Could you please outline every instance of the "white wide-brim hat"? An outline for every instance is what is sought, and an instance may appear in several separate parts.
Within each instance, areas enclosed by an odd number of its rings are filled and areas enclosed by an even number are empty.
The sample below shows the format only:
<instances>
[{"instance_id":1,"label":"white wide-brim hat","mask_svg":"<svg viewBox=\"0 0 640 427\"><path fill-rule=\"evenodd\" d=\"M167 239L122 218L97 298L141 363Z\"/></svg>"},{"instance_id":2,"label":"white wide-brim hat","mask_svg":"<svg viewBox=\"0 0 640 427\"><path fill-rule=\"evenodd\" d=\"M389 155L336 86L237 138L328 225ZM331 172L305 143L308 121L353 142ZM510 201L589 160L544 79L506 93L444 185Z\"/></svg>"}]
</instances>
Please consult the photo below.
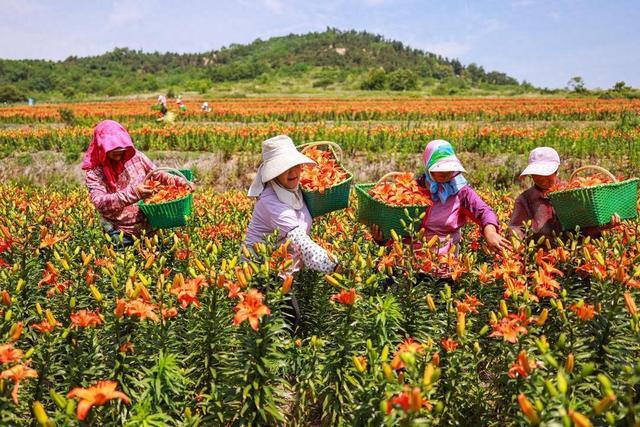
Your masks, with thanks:
<instances>
[{"instance_id":1,"label":"white wide-brim hat","mask_svg":"<svg viewBox=\"0 0 640 427\"><path fill-rule=\"evenodd\" d=\"M262 162L259 168L252 184L249 190L249 197L256 197L261 193L264 188L264 184L277 177L291 168L303 164L316 164L313 160L298 151L290 137L283 135L279 135L262 142Z\"/></svg>"},{"instance_id":2,"label":"white wide-brim hat","mask_svg":"<svg viewBox=\"0 0 640 427\"><path fill-rule=\"evenodd\" d=\"M430 172L457 172L466 173L466 171L457 157L449 157L441 160L434 164L428 171Z\"/></svg>"},{"instance_id":3,"label":"white wide-brim hat","mask_svg":"<svg viewBox=\"0 0 640 427\"><path fill-rule=\"evenodd\" d=\"M538 147L531 151L528 161L528 165L520 175L522 177L530 175L535 175L548 176L554 174L559 169L560 163L560 159L558 153L553 148L547 147Z\"/></svg>"}]
</instances>

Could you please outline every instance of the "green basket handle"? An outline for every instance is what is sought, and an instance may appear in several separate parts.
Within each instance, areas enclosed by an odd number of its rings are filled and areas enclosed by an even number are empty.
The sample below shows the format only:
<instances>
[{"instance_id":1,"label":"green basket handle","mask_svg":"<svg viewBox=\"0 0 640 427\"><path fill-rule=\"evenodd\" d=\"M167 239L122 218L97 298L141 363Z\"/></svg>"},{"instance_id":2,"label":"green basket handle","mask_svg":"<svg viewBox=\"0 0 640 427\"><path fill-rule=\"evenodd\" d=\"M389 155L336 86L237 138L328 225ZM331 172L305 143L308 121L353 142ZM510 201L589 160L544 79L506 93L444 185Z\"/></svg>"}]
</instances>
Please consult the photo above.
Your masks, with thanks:
<instances>
[{"instance_id":1,"label":"green basket handle","mask_svg":"<svg viewBox=\"0 0 640 427\"><path fill-rule=\"evenodd\" d=\"M188 185L189 181L178 169L177 169L169 167L159 167L155 169L154 169L147 173L142 183L146 183L147 179L152 175L157 172L164 171L172 173L179 176L183 178Z\"/></svg>"},{"instance_id":2,"label":"green basket handle","mask_svg":"<svg viewBox=\"0 0 640 427\"><path fill-rule=\"evenodd\" d=\"M339 153L338 161L341 161L344 157L342 148L336 143L332 141L318 141L314 142L311 142L299 145L295 148L298 148L303 155L306 150L312 147L324 145L327 145L334 149L335 152Z\"/></svg>"},{"instance_id":3,"label":"green basket handle","mask_svg":"<svg viewBox=\"0 0 640 427\"><path fill-rule=\"evenodd\" d=\"M405 172L399 172L395 171L397 172L390 172L382 176L376 183L377 184L391 177L403 174Z\"/></svg>"},{"instance_id":4,"label":"green basket handle","mask_svg":"<svg viewBox=\"0 0 640 427\"><path fill-rule=\"evenodd\" d=\"M606 169L602 167L594 165L586 165L584 166L579 168L574 171L571 175L569 181L572 181L578 173L589 169L597 171L605 175L613 181L611 182L618 182L617 178L609 171Z\"/></svg>"}]
</instances>

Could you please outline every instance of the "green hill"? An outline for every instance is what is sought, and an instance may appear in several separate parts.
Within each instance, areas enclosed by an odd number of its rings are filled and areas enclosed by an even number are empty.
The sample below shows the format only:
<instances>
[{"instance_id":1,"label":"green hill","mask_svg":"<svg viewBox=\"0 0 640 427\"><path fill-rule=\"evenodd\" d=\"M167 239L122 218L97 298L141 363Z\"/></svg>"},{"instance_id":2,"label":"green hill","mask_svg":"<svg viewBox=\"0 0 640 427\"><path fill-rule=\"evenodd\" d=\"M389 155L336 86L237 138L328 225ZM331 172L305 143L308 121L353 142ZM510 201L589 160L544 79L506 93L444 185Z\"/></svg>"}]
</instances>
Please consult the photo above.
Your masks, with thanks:
<instances>
[{"instance_id":1,"label":"green hill","mask_svg":"<svg viewBox=\"0 0 640 427\"><path fill-rule=\"evenodd\" d=\"M520 89L528 84L520 85L514 78L497 71L486 72L482 67L472 64L465 66L458 61L409 47L398 41L388 40L381 36L363 32L328 29L323 32L275 37L265 41L259 39L247 45L230 45L219 50L192 54L162 53L147 53L126 48L119 48L98 56L80 58L73 56L61 61L33 60L0 60L0 96L55 98L82 98L88 96L113 96L164 91L222 92L232 90L257 93L286 92L308 92L332 90L390 90L394 91L419 90L443 95L476 89L499 90L503 88Z\"/></svg>"}]
</instances>

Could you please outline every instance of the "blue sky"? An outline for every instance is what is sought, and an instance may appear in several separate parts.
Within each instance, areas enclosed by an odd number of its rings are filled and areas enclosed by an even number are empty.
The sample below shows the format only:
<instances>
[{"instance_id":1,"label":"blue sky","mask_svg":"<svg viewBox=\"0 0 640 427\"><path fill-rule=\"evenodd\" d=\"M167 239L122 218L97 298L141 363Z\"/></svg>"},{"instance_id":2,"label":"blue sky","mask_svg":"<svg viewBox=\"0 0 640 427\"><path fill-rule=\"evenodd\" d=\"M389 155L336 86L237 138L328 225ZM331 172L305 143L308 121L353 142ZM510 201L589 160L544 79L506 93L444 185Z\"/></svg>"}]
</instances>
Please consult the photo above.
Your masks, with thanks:
<instances>
[{"instance_id":1,"label":"blue sky","mask_svg":"<svg viewBox=\"0 0 640 427\"><path fill-rule=\"evenodd\" d=\"M148 51L201 52L236 43L247 43L259 38L321 30L328 28L367 30L421 49L460 59L465 65L474 62L489 70L499 70L542 87L564 87L571 77L578 75L583 77L588 87L610 88L617 80L640 88L640 0L634 0L501 0L460 1L456 0L325 0L303 1L294 0L162 1L140 0L0 0L0 57L62 59L72 55L82 56L99 54L119 46Z\"/></svg>"}]
</instances>

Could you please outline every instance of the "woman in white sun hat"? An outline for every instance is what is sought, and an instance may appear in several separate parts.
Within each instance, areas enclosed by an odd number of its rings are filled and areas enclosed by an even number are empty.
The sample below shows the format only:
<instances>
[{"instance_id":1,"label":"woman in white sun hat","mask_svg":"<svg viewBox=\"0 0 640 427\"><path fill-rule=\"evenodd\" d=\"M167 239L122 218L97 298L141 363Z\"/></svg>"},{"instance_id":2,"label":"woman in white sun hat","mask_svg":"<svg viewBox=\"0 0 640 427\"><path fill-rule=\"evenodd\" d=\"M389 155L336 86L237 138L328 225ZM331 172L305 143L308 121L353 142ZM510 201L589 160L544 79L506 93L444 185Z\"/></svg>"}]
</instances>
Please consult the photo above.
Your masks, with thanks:
<instances>
[{"instance_id":1,"label":"woman in white sun hat","mask_svg":"<svg viewBox=\"0 0 640 427\"><path fill-rule=\"evenodd\" d=\"M294 259L293 270L298 270L303 266L320 272L332 272L337 264L330 254L308 237L311 230L312 218L303 199L299 183L303 164L316 164L313 160L298 152L291 138L285 135L280 135L262 142L262 162L248 192L249 197L256 197L257 201L247 230L244 244L250 249L257 243L263 241L265 237L277 231L277 245L290 240L289 250Z\"/></svg>"}]
</instances>

